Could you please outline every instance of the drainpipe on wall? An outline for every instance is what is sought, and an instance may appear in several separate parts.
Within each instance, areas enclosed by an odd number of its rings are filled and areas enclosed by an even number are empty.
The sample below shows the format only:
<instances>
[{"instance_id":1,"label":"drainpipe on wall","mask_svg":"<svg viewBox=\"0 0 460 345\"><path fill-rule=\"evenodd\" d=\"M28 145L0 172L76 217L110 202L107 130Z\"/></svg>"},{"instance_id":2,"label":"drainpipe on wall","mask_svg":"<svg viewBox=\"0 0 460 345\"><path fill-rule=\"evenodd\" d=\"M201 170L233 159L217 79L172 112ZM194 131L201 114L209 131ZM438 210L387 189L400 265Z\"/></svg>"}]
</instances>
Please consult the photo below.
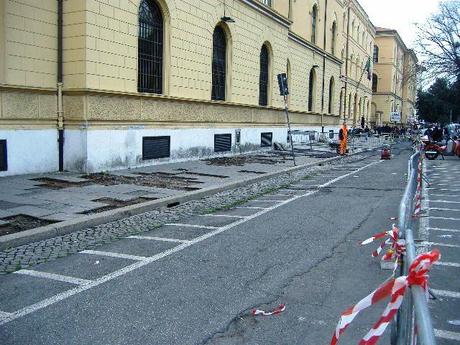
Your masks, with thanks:
<instances>
[{"instance_id":1,"label":"drainpipe on wall","mask_svg":"<svg viewBox=\"0 0 460 345\"><path fill-rule=\"evenodd\" d=\"M322 91L321 112L321 125L322 129L321 132L324 133L324 125L323 121L324 113L324 103L325 81L325 77L326 61L327 39L326 41L327 34L326 36L327 30L327 0L325 0L324 22L323 48L324 52L323 53L323 60Z\"/></svg>"},{"instance_id":2,"label":"drainpipe on wall","mask_svg":"<svg viewBox=\"0 0 460 345\"><path fill-rule=\"evenodd\" d=\"M57 120L58 138L59 170L60 172L64 171L64 127L63 104L63 96L62 92L63 86L63 0L58 0L58 48L57 71Z\"/></svg>"}]
</instances>

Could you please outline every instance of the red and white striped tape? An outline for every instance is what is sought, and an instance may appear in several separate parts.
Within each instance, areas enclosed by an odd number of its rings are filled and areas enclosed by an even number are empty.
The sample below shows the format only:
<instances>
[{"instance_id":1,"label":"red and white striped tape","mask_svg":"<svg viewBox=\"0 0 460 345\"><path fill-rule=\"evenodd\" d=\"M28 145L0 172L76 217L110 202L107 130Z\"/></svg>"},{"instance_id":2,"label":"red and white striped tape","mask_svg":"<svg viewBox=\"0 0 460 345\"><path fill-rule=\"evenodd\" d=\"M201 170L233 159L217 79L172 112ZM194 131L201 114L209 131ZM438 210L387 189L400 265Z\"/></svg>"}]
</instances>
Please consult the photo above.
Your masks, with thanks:
<instances>
[{"instance_id":1,"label":"red and white striped tape","mask_svg":"<svg viewBox=\"0 0 460 345\"><path fill-rule=\"evenodd\" d=\"M398 244L399 238L399 231L397 227L393 224L392 230L383 232L376 234L360 243L361 245L365 245L373 242L376 240L388 237L385 241L382 242L376 250L372 252L372 257L376 257L380 255L381 252L386 245L391 244L391 248L396 252L403 243Z\"/></svg>"},{"instance_id":2,"label":"red and white striped tape","mask_svg":"<svg viewBox=\"0 0 460 345\"><path fill-rule=\"evenodd\" d=\"M371 329L360 341L359 345L375 345L394 316L397 312L403 300L405 291L408 286L417 285L422 287L427 291L427 274L433 263L440 259L440 254L438 250L434 249L433 251L421 254L413 261L409 268L408 275L390 279L385 282L379 287L352 307L348 309L342 314L331 341L331 345L337 344L340 336L352 322L357 315L362 311L367 308L390 296L390 300L381 316Z\"/></svg>"},{"instance_id":3,"label":"red and white striped tape","mask_svg":"<svg viewBox=\"0 0 460 345\"><path fill-rule=\"evenodd\" d=\"M278 307L270 311L266 311L257 309L252 310L252 312L251 312L253 316L268 316L280 314L280 313L285 311L286 307L286 305L284 304L280 304Z\"/></svg>"}]
</instances>

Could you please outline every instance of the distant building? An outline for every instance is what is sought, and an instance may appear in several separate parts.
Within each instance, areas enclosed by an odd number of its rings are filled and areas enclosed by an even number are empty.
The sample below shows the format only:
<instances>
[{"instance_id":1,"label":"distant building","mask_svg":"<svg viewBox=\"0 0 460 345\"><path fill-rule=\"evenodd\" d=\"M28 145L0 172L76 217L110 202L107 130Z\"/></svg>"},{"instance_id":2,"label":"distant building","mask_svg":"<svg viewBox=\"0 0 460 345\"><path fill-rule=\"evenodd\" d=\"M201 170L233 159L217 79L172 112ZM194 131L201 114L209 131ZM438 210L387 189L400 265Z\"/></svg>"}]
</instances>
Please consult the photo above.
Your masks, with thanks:
<instances>
[{"instance_id":1,"label":"distant building","mask_svg":"<svg viewBox=\"0 0 460 345\"><path fill-rule=\"evenodd\" d=\"M373 97L371 123L377 125L406 125L409 119L414 116L417 84L417 58L414 52L406 47L396 30L381 28L377 27L373 58L374 68L372 81ZM400 118L396 121L392 121L392 114L394 119Z\"/></svg>"}]
</instances>

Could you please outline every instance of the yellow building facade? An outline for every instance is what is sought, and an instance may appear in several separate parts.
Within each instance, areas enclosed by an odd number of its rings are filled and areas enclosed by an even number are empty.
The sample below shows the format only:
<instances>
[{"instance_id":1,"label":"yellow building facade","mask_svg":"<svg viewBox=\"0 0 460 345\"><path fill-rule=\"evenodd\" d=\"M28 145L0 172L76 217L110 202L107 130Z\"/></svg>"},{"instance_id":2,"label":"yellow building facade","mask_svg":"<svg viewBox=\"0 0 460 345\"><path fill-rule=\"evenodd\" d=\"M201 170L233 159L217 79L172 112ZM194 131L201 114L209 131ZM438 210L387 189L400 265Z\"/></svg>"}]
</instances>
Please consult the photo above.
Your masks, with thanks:
<instances>
[{"instance_id":1,"label":"yellow building facade","mask_svg":"<svg viewBox=\"0 0 460 345\"><path fill-rule=\"evenodd\" d=\"M287 143L287 132L283 97L279 95L277 74L287 73L290 93L287 98L293 130L337 131L344 117L350 123L359 123L361 117L370 122L371 84L367 77L366 62L373 53L375 30L366 13L356 0L104 0L1 0L0 5L0 150L7 162L7 166L0 166L0 176L60 170L93 172L184 160L216 155L257 150L274 142Z\"/></svg>"},{"instance_id":2,"label":"yellow building facade","mask_svg":"<svg viewBox=\"0 0 460 345\"><path fill-rule=\"evenodd\" d=\"M374 62L373 81L373 90L372 115L371 121L375 126L386 125L406 125L408 121L413 117L415 108L417 81L417 58L414 52L408 49L399 35L396 30L381 28L377 28L373 58Z\"/></svg>"}]
</instances>

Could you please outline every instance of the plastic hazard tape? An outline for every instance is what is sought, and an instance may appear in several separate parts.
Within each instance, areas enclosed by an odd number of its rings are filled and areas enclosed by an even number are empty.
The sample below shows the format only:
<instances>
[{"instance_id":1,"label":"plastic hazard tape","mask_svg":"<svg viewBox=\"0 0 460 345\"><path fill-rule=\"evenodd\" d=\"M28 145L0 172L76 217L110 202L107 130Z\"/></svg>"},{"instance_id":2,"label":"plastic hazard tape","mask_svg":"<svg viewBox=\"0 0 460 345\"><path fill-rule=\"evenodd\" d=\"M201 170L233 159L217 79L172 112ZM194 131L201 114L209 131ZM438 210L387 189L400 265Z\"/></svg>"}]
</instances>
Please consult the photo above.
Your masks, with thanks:
<instances>
[{"instance_id":1,"label":"plastic hazard tape","mask_svg":"<svg viewBox=\"0 0 460 345\"><path fill-rule=\"evenodd\" d=\"M286 309L286 305L284 304L280 304L278 307L270 311L266 311L257 309L252 310L252 315L255 316L268 316L280 314L280 313L285 311Z\"/></svg>"},{"instance_id":2,"label":"plastic hazard tape","mask_svg":"<svg viewBox=\"0 0 460 345\"><path fill-rule=\"evenodd\" d=\"M389 302L379 319L361 340L358 345L375 345L397 312L403 300L406 289L414 285L420 286L427 291L428 279L427 273L435 262L439 260L440 254L438 250L434 249L433 251L418 255L410 266L408 271L408 275L390 279L385 282L370 294L364 298L355 305L348 309L342 314L332 338L331 345L337 344L340 336L352 322L357 315L362 311L388 297L391 297Z\"/></svg>"},{"instance_id":3,"label":"plastic hazard tape","mask_svg":"<svg viewBox=\"0 0 460 345\"><path fill-rule=\"evenodd\" d=\"M388 238L380 244L375 251L372 252L372 257L378 257L386 245L391 244L391 248L382 258L382 260L390 260L394 258L398 258L404 252L405 248L405 241L399 238L399 229L393 224L392 230L383 232L376 234L360 243L362 245L369 244L379 239Z\"/></svg>"}]
</instances>

